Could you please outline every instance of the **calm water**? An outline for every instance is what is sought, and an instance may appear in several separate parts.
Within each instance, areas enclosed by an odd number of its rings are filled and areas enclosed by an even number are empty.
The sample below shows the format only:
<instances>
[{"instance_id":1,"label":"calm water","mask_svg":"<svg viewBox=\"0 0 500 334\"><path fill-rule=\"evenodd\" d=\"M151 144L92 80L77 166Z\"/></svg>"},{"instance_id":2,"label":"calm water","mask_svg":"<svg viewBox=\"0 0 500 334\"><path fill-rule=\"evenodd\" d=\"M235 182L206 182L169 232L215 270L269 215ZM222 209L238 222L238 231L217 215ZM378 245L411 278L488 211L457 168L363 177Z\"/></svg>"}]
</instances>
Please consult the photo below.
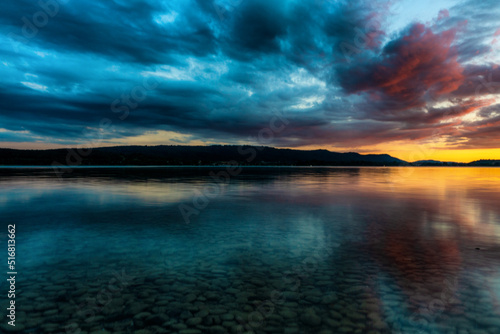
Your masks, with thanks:
<instances>
[{"instance_id":1,"label":"calm water","mask_svg":"<svg viewBox=\"0 0 500 334\"><path fill-rule=\"evenodd\" d=\"M16 223L17 268L16 297L16 330L25 333L371 333L432 333L461 334L500 333L500 168L246 168L227 182L216 182L208 173L224 172L224 168L123 168L119 169L78 169L59 180L50 169L0 169L0 217L3 227L1 244L6 245L7 224ZM9 288L2 278L2 297ZM3 317L1 330L9 329Z\"/></svg>"}]
</instances>

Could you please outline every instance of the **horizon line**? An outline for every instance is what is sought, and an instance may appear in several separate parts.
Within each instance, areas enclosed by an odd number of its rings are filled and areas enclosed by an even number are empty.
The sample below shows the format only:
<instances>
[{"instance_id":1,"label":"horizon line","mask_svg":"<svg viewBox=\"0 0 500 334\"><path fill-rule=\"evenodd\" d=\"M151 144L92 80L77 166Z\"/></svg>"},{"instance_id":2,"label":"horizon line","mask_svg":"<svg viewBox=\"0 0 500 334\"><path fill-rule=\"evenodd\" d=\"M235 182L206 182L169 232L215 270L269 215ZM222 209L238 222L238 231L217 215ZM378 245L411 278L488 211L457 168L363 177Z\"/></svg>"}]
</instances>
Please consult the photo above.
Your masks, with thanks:
<instances>
[{"instance_id":1,"label":"horizon line","mask_svg":"<svg viewBox=\"0 0 500 334\"><path fill-rule=\"evenodd\" d=\"M490 158L484 158L473 160L467 162L461 161L447 161L432 159L424 159L412 161L407 161L396 156L386 153L361 153L354 151L332 151L325 148L309 149L305 149L285 147L276 147L264 145L238 144L219 144L197 145L169 144L143 145L134 144L136 145L112 145L108 146L84 147L72 146L55 148L22 148L0 147L0 149L23 151L38 151L61 150L70 150L74 149L81 150L110 148L123 147L151 147L170 146L193 147L229 146L237 147L244 146L270 148L280 150L307 151L327 151L333 153L343 153L341 154L353 153L363 155L387 155L409 163L413 163L423 161L434 161L444 163L461 163L466 164L478 161L489 160L495 161L500 159Z\"/></svg>"}]
</instances>

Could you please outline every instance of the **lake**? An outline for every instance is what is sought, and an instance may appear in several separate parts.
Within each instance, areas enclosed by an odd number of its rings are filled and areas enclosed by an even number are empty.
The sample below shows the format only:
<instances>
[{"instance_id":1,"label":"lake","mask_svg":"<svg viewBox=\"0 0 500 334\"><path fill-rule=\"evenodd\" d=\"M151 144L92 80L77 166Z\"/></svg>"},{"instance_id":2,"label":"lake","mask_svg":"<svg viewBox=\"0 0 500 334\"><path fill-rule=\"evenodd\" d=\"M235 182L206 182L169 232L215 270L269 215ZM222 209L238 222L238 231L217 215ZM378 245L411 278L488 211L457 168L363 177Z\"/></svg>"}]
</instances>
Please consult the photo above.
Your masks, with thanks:
<instances>
[{"instance_id":1,"label":"lake","mask_svg":"<svg viewBox=\"0 0 500 334\"><path fill-rule=\"evenodd\" d=\"M461 334L500 333L500 168L392 168L370 167L335 168L247 167L237 170L226 167L154 167L148 168L80 168L65 172L60 179L50 168L0 168L0 218L3 224L2 244L6 245L7 224L16 224L16 331L24 333L324 333L450 333ZM6 280L2 279L2 296L9 290ZM12 330L4 318L1 325L4 331ZM9 307L4 297L1 307Z\"/></svg>"}]
</instances>

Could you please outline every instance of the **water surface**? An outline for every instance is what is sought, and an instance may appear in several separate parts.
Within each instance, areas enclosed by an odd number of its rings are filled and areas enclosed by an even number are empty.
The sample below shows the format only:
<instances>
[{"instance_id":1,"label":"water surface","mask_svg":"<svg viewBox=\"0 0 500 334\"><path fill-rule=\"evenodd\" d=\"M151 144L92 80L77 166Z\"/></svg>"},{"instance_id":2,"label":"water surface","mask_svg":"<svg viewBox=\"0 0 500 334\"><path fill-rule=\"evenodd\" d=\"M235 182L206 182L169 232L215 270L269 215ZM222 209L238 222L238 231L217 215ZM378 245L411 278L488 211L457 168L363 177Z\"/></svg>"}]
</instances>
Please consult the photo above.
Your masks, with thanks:
<instances>
[{"instance_id":1,"label":"water surface","mask_svg":"<svg viewBox=\"0 0 500 334\"><path fill-rule=\"evenodd\" d=\"M212 175L226 172L227 168L84 168L65 173L60 180L51 169L0 169L0 217L6 233L7 224L16 223L17 261L17 330L26 333L330 333L500 333L500 169L492 168L245 168L235 176L217 178ZM2 291L8 290L2 279Z\"/></svg>"}]
</instances>

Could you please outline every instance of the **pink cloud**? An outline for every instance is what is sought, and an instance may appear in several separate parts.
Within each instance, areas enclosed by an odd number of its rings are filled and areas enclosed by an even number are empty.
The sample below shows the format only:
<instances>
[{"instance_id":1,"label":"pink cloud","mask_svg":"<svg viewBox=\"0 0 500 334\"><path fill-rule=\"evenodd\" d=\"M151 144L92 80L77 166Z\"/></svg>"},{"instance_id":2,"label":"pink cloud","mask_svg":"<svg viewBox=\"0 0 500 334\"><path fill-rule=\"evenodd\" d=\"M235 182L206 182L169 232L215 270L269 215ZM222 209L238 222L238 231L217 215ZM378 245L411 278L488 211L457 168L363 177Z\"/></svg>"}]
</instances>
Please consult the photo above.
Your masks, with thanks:
<instances>
[{"instance_id":1,"label":"pink cloud","mask_svg":"<svg viewBox=\"0 0 500 334\"><path fill-rule=\"evenodd\" d=\"M439 33L435 33L430 29L421 24L414 24L407 34L388 44L385 48L383 56L380 61L373 62L351 68L344 73L340 73L341 83L346 90L351 93L366 92L378 92L383 94L388 98L400 101L405 101L409 107L412 107L425 104L423 98L427 93L437 96L452 92L459 88L464 79L462 66L458 63L456 52L452 45L454 41L457 30L456 28Z\"/></svg>"},{"instance_id":2,"label":"pink cloud","mask_svg":"<svg viewBox=\"0 0 500 334\"><path fill-rule=\"evenodd\" d=\"M440 10L438 16L438 20L444 19L449 17L449 11L446 9L442 9L444 10Z\"/></svg>"}]
</instances>

